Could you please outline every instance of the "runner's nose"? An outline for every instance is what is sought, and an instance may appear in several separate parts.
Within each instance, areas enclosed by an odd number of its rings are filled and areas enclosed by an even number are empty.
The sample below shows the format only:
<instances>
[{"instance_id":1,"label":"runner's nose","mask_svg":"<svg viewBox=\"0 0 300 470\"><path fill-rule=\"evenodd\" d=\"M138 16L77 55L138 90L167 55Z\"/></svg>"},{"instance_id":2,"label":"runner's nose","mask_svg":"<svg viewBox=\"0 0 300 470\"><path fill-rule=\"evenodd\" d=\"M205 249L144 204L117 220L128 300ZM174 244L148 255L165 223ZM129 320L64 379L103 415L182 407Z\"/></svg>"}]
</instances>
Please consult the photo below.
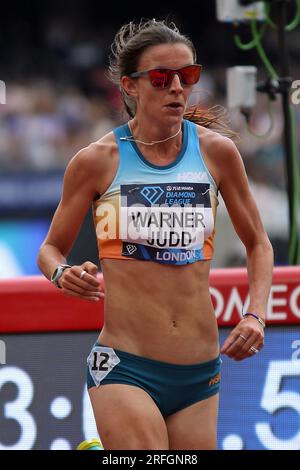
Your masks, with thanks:
<instances>
[{"instance_id":1,"label":"runner's nose","mask_svg":"<svg viewBox=\"0 0 300 470\"><path fill-rule=\"evenodd\" d=\"M183 88L181 82L180 77L178 73L175 73L171 81L170 87L171 91L172 89L177 90L182 90Z\"/></svg>"}]
</instances>

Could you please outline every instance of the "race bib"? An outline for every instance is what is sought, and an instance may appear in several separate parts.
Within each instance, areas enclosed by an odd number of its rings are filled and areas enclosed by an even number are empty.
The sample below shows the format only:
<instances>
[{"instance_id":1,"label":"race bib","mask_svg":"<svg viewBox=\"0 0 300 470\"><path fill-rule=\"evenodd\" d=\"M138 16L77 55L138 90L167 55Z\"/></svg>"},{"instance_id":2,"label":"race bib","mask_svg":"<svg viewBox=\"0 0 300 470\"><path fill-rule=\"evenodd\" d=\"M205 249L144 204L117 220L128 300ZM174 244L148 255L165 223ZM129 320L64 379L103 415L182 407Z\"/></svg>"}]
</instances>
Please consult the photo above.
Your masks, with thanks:
<instances>
[{"instance_id":1,"label":"race bib","mask_svg":"<svg viewBox=\"0 0 300 470\"><path fill-rule=\"evenodd\" d=\"M120 361L113 348L95 345L89 355L87 359L87 364L89 368L90 373L96 385L99 386L101 382Z\"/></svg>"},{"instance_id":2,"label":"race bib","mask_svg":"<svg viewBox=\"0 0 300 470\"><path fill-rule=\"evenodd\" d=\"M120 224L120 239L126 242L127 252L134 251L137 243L154 249L195 250L201 248L206 234L206 226L211 226L212 211L209 191L210 183L177 183L145 185L121 185Z\"/></svg>"}]
</instances>

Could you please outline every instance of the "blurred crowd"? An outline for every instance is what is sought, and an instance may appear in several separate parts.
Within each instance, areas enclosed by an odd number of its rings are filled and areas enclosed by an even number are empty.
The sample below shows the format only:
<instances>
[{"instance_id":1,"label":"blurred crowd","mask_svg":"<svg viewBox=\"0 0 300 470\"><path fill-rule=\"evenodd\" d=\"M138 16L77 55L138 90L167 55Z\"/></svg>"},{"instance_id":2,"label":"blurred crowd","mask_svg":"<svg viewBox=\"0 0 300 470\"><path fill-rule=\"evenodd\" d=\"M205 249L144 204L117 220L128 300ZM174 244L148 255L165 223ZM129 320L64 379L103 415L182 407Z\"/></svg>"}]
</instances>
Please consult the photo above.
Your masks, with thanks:
<instances>
[{"instance_id":1,"label":"blurred crowd","mask_svg":"<svg viewBox=\"0 0 300 470\"><path fill-rule=\"evenodd\" d=\"M85 93L77 84L62 85L50 79L36 78L29 81L7 83L6 105L0 105L0 169L18 169L47 170L55 168L65 168L67 163L77 151L101 137L128 118L122 104L119 91L109 80L106 67L100 67L92 73L93 93ZM259 183L279 189L285 189L285 171L284 152L282 144L283 120L281 105L279 98L271 104L271 116L267 104L267 97L259 95L257 105L252 111L248 120L238 111L227 111L229 126L239 134L240 138L237 143L243 157L250 178ZM225 91L219 78L220 71L212 70L204 73L191 98L191 104L199 103L206 108L218 104L226 107ZM300 130L300 111L295 106L298 134Z\"/></svg>"},{"instance_id":2,"label":"blurred crowd","mask_svg":"<svg viewBox=\"0 0 300 470\"><path fill-rule=\"evenodd\" d=\"M2 169L18 169L27 168L42 170L57 168L64 168L72 156L80 149L100 138L114 127L119 121L121 112L119 95L117 90L111 86L105 74L105 70L98 70L98 80L102 82L103 92L92 96L87 96L75 85L62 88L57 87L55 82L43 79L37 79L27 83L17 83L9 84L7 88L7 104L0 107L0 164Z\"/></svg>"},{"instance_id":3,"label":"blurred crowd","mask_svg":"<svg viewBox=\"0 0 300 470\"><path fill-rule=\"evenodd\" d=\"M17 19L10 23L3 23L3 33L7 40L7 44L0 42L1 64L1 77L6 83L6 105L0 105L0 169L31 169L46 170L54 168L65 168L66 164L79 149L100 138L113 128L126 120L127 116L122 106L119 90L110 81L107 73L111 42L117 28L102 21L100 30L98 20L90 15L93 10L96 14L96 3L93 3L93 9L83 8L77 12L68 8L68 16L60 7L60 15L51 10L51 3L46 2L44 11L37 8L35 19L32 11L25 9ZM229 112L230 126L241 135L238 145L243 157L249 177L258 183L284 190L285 186L285 165L282 141L283 118L279 96L272 104L272 117L269 113L266 95L259 93L257 105L251 113L248 124L240 112ZM204 106L222 105L226 107L226 67L240 64L241 58L259 67L259 79L266 76L256 53L240 53L234 43L230 29L214 20L214 12L207 10L207 21L200 32L193 21L183 24L183 20L172 16L180 29L191 35L204 68L200 83L194 90L190 104L200 103ZM294 80L300 77L299 57L300 53L299 32L288 33L290 38L289 47ZM270 59L278 66L278 54L276 36L269 34L264 38ZM300 106L294 106L297 120L297 134L300 129ZM215 36L218 32L222 41L222 54L219 53L219 43Z\"/></svg>"}]
</instances>

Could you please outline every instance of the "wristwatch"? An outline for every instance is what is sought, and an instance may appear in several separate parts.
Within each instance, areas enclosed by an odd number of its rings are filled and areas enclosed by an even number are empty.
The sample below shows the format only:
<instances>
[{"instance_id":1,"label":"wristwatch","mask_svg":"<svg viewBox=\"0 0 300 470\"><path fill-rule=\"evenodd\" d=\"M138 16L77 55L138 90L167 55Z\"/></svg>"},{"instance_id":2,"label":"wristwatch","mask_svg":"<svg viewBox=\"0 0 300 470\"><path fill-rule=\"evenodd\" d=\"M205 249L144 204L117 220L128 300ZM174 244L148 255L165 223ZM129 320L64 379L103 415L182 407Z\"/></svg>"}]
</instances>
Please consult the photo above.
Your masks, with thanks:
<instances>
[{"instance_id":1,"label":"wristwatch","mask_svg":"<svg viewBox=\"0 0 300 470\"><path fill-rule=\"evenodd\" d=\"M71 265L65 264L59 264L53 273L51 277L51 281L56 287L61 288L58 282L63 273L65 269L73 267Z\"/></svg>"}]
</instances>

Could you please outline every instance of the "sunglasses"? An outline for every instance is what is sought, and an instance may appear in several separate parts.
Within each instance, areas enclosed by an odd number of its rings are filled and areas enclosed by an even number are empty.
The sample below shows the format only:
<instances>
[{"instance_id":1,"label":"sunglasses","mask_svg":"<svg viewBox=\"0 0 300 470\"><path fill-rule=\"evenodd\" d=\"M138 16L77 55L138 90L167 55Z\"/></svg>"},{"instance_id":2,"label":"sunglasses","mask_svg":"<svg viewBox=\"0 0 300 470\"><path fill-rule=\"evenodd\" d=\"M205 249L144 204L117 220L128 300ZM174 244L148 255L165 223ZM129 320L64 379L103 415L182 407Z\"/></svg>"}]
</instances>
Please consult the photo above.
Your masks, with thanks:
<instances>
[{"instance_id":1,"label":"sunglasses","mask_svg":"<svg viewBox=\"0 0 300 470\"><path fill-rule=\"evenodd\" d=\"M167 69L161 68L144 71L135 72L128 75L132 78L138 78L146 75L148 76L153 87L161 89L167 88L173 80L175 73L179 76L180 80L183 85L193 85L197 83L200 77L202 66L198 64L193 64L177 69Z\"/></svg>"}]
</instances>

